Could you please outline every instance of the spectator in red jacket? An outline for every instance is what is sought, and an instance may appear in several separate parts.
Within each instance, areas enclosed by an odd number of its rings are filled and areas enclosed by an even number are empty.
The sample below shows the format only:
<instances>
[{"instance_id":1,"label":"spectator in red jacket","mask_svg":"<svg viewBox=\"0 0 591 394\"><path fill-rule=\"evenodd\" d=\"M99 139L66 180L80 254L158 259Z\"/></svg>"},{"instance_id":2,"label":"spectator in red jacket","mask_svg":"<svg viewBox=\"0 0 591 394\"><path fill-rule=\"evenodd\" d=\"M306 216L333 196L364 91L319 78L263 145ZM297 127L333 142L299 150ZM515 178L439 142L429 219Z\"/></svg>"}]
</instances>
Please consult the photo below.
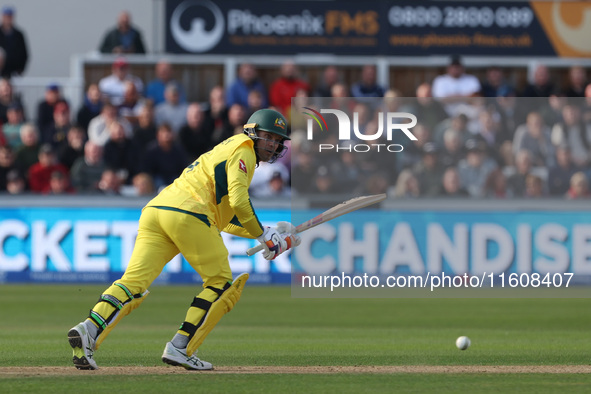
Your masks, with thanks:
<instances>
[{"instance_id":1,"label":"spectator in red jacket","mask_svg":"<svg viewBox=\"0 0 591 394\"><path fill-rule=\"evenodd\" d=\"M309 92L309 85L304 81L299 78L299 73L297 67L293 61L287 61L281 65L281 74L280 78L274 81L270 88L269 95L271 105L277 108L278 111L289 116L291 104L291 99L296 96L296 92L301 89Z\"/></svg>"},{"instance_id":2,"label":"spectator in red jacket","mask_svg":"<svg viewBox=\"0 0 591 394\"><path fill-rule=\"evenodd\" d=\"M50 144L43 144L39 151L39 161L32 166L29 171L29 184L31 192L42 193L49 192L51 175L55 171L60 171L68 175L68 169L63 165L58 163L56 157L55 152Z\"/></svg>"}]
</instances>

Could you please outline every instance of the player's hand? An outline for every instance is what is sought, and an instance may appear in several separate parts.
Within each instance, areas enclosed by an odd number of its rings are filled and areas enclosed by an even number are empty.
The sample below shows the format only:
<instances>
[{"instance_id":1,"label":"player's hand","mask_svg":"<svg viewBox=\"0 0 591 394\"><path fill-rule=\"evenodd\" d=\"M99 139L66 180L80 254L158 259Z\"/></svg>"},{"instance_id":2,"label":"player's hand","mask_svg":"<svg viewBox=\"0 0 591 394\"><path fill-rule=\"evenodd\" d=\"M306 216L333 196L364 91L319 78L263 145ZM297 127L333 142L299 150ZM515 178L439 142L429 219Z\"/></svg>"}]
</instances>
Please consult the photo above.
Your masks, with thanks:
<instances>
[{"instance_id":1,"label":"player's hand","mask_svg":"<svg viewBox=\"0 0 591 394\"><path fill-rule=\"evenodd\" d=\"M297 234L297 230L295 226L288 222L282 221L277 223L277 228L278 232L282 235L288 244L288 250L295 247L300 245L302 239Z\"/></svg>"},{"instance_id":2,"label":"player's hand","mask_svg":"<svg viewBox=\"0 0 591 394\"><path fill-rule=\"evenodd\" d=\"M288 244L284 236L280 233L276 227L271 227L265 226L263 234L256 239L264 246L263 257L267 260L272 260L282 253L288 250Z\"/></svg>"}]
</instances>

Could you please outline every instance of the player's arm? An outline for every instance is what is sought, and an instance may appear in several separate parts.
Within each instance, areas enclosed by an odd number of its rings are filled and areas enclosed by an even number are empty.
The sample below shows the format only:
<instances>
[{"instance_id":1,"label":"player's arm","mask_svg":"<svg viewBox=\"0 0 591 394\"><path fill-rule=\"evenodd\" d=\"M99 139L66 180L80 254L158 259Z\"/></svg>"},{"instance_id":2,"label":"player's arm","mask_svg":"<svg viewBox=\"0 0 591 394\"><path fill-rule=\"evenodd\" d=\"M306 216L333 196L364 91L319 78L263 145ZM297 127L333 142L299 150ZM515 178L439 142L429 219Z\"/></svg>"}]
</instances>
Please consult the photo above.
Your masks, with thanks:
<instances>
[{"instance_id":1,"label":"player's arm","mask_svg":"<svg viewBox=\"0 0 591 394\"><path fill-rule=\"evenodd\" d=\"M229 158L226 165L229 203L235 215L235 220L226 227L224 231L237 235L244 236L248 234L247 238L257 238L263 234L264 229L257 216L252 205L248 191L248 188L252 179L256 163L256 158L253 151L246 145L241 145Z\"/></svg>"}]
</instances>

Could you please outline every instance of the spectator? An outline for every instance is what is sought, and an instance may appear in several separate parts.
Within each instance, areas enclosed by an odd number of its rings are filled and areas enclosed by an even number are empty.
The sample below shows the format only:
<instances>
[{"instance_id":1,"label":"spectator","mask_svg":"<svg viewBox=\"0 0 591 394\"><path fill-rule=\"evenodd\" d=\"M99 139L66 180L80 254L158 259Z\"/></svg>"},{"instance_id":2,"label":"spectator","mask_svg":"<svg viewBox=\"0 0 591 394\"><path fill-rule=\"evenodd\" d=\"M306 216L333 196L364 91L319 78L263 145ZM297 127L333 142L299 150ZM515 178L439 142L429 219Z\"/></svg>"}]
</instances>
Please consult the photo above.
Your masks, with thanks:
<instances>
[{"instance_id":1,"label":"spectator","mask_svg":"<svg viewBox=\"0 0 591 394\"><path fill-rule=\"evenodd\" d=\"M462 159L458 165L458 170L462 187L466 189L471 197L475 197L479 198L484 196L485 192L485 184L488 176L497 166L494 161L486 156L486 146L484 142L476 139L470 139L466 141L466 159Z\"/></svg>"},{"instance_id":2,"label":"spectator","mask_svg":"<svg viewBox=\"0 0 591 394\"><path fill-rule=\"evenodd\" d=\"M134 190L134 194L138 196L150 196L155 194L154 183L152 177L148 174L143 172L134 176L132 183Z\"/></svg>"},{"instance_id":3,"label":"spectator","mask_svg":"<svg viewBox=\"0 0 591 394\"><path fill-rule=\"evenodd\" d=\"M437 126L434 130L433 137L433 142L439 147L443 146L443 137L445 132L449 129L453 129L458 131L464 144L469 138L474 138L468 130L468 120L467 116L463 114L459 114L451 118L446 119L439 124Z\"/></svg>"},{"instance_id":4,"label":"spectator","mask_svg":"<svg viewBox=\"0 0 591 394\"><path fill-rule=\"evenodd\" d=\"M503 97L513 93L514 89L507 83L504 77L503 72L501 68L497 66L492 66L487 69L486 74L486 80L482 82L481 86L482 86L481 92L482 96L491 98L496 97Z\"/></svg>"},{"instance_id":5,"label":"spectator","mask_svg":"<svg viewBox=\"0 0 591 394\"><path fill-rule=\"evenodd\" d=\"M147 145L156 140L156 135L157 129L155 125L153 113L154 113L153 106L149 103L140 109L138 120L138 125L134 127L132 140L135 153L135 159L137 163L142 163Z\"/></svg>"},{"instance_id":6,"label":"spectator","mask_svg":"<svg viewBox=\"0 0 591 394\"><path fill-rule=\"evenodd\" d=\"M20 137L23 144L16 152L16 164L21 174L28 174L30 167L38 161L38 155L40 146L39 141L39 134L37 129L33 123L25 123L21 128L20 133Z\"/></svg>"},{"instance_id":7,"label":"spectator","mask_svg":"<svg viewBox=\"0 0 591 394\"><path fill-rule=\"evenodd\" d=\"M275 171L270 178L266 184L261 186L256 192L253 196L260 198L279 197L291 197L291 188L287 185L286 180L280 171Z\"/></svg>"},{"instance_id":8,"label":"spectator","mask_svg":"<svg viewBox=\"0 0 591 394\"><path fill-rule=\"evenodd\" d=\"M80 126L72 125L67 132L66 143L60 145L57 149L57 153L58 161L70 170L73 164L76 160L84 155L85 132Z\"/></svg>"},{"instance_id":9,"label":"spectator","mask_svg":"<svg viewBox=\"0 0 591 394\"><path fill-rule=\"evenodd\" d=\"M299 78L299 72L297 67L293 61L287 61L282 64L280 71L280 77L273 82L269 90L269 100L271 105L277 108L280 112L289 116L291 105L291 99L296 96L296 92L300 89L307 91L309 91L309 86L306 82Z\"/></svg>"},{"instance_id":10,"label":"spectator","mask_svg":"<svg viewBox=\"0 0 591 394\"><path fill-rule=\"evenodd\" d=\"M328 66L324 69L322 79L313 95L316 97L332 97L332 88L335 84L339 82L339 76L337 68L334 66Z\"/></svg>"},{"instance_id":11,"label":"spectator","mask_svg":"<svg viewBox=\"0 0 591 394\"><path fill-rule=\"evenodd\" d=\"M469 197L468 193L465 189L461 187L459 175L458 171L456 167L452 166L447 168L444 172L442 177L442 181L440 187L439 196L444 197Z\"/></svg>"},{"instance_id":12,"label":"spectator","mask_svg":"<svg viewBox=\"0 0 591 394\"><path fill-rule=\"evenodd\" d=\"M103 151L103 159L106 167L114 170L119 177L122 183L125 183L135 175L136 171L136 164L134 160L134 152L131 139L127 138L123 127L120 123L114 122L109 127L110 138L105 145Z\"/></svg>"},{"instance_id":13,"label":"spectator","mask_svg":"<svg viewBox=\"0 0 591 394\"><path fill-rule=\"evenodd\" d=\"M156 78L148 83L146 90L146 98L152 100L153 104L157 105L165 101L165 87L170 83L175 83L177 86L179 94L179 101L182 103L186 103L186 95L182 86L182 85L173 79L173 74L172 65L167 60L163 59L156 63L155 70Z\"/></svg>"},{"instance_id":14,"label":"spectator","mask_svg":"<svg viewBox=\"0 0 591 394\"><path fill-rule=\"evenodd\" d=\"M567 146L558 146L555 150L555 158L556 156L555 164L549 169L548 176L548 182L549 194L552 196L563 196L568 190L570 185L568 185L573 174L582 170L572 162L570 150Z\"/></svg>"},{"instance_id":15,"label":"spectator","mask_svg":"<svg viewBox=\"0 0 591 394\"><path fill-rule=\"evenodd\" d=\"M212 148L211 135L210 130L205 129L204 114L201 105L197 103L192 103L188 106L186 118L186 124L179 130L179 141L186 151L190 159L194 160L202 154L208 151Z\"/></svg>"},{"instance_id":16,"label":"spectator","mask_svg":"<svg viewBox=\"0 0 591 394\"><path fill-rule=\"evenodd\" d=\"M26 184L25 180L18 170L11 170L7 175L7 184L6 191L10 194L15 195L24 193L26 188Z\"/></svg>"},{"instance_id":17,"label":"spectator","mask_svg":"<svg viewBox=\"0 0 591 394\"><path fill-rule=\"evenodd\" d=\"M531 198L539 198L544 197L545 193L544 192L544 184L542 178L536 175L528 174L525 180L525 190L524 197Z\"/></svg>"},{"instance_id":18,"label":"spectator","mask_svg":"<svg viewBox=\"0 0 591 394\"><path fill-rule=\"evenodd\" d=\"M54 107L53 121L43 130L41 130L41 139L42 143L49 143L56 148L61 145L67 143L66 138L67 133L71 126L70 117L70 112L67 103L63 102L58 102Z\"/></svg>"},{"instance_id":19,"label":"spectator","mask_svg":"<svg viewBox=\"0 0 591 394\"><path fill-rule=\"evenodd\" d=\"M239 104L245 107L249 107L248 98L249 93L253 91L258 91L262 97L262 107L266 108L269 105L266 97L266 90L264 86L257 76L257 72L253 65L248 63L244 63L239 66L238 74L238 78L235 79L230 86L227 93L227 105L231 106L234 104Z\"/></svg>"},{"instance_id":20,"label":"spectator","mask_svg":"<svg viewBox=\"0 0 591 394\"><path fill-rule=\"evenodd\" d=\"M419 182L413 173L410 169L404 169L399 173L394 189L394 194L393 192L395 198L416 198L421 196Z\"/></svg>"},{"instance_id":21,"label":"spectator","mask_svg":"<svg viewBox=\"0 0 591 394\"><path fill-rule=\"evenodd\" d=\"M142 169L153 177L156 188L159 189L172 183L190 162L181 146L176 143L175 136L171 128L168 124L164 123L158 127L156 140L147 147Z\"/></svg>"},{"instance_id":22,"label":"spectator","mask_svg":"<svg viewBox=\"0 0 591 394\"><path fill-rule=\"evenodd\" d=\"M485 185L485 197L500 199L513 197L512 195L512 191L507 189L507 179L501 168L497 168L491 171L486 180Z\"/></svg>"},{"instance_id":23,"label":"spectator","mask_svg":"<svg viewBox=\"0 0 591 394\"><path fill-rule=\"evenodd\" d=\"M177 84L173 83L169 83L166 87L165 92L165 101L155 106L154 115L156 125L159 126L165 123L169 124L175 134L177 134L186 121L187 110L188 104L180 102L179 92Z\"/></svg>"},{"instance_id":24,"label":"spectator","mask_svg":"<svg viewBox=\"0 0 591 394\"><path fill-rule=\"evenodd\" d=\"M116 107L109 102L105 102L100 115L92 119L88 128L88 136L89 140L98 145L103 147L110 137L108 127L115 122L120 123L124 128L126 136L130 139L133 135L133 130L132 126L125 118L118 116Z\"/></svg>"},{"instance_id":25,"label":"spectator","mask_svg":"<svg viewBox=\"0 0 591 394\"><path fill-rule=\"evenodd\" d=\"M98 184L97 191L99 191L106 195L119 195L121 188L121 179L117 172L111 169L107 168L102 172L100 180Z\"/></svg>"},{"instance_id":26,"label":"spectator","mask_svg":"<svg viewBox=\"0 0 591 394\"><path fill-rule=\"evenodd\" d=\"M297 155L294 154L294 164L291 171L291 184L293 191L301 195L305 195L311 192L313 185L311 181L316 175L317 166L315 162L313 153L309 144L304 143L301 146Z\"/></svg>"},{"instance_id":27,"label":"spectator","mask_svg":"<svg viewBox=\"0 0 591 394\"><path fill-rule=\"evenodd\" d=\"M6 191L7 187L8 179L8 175L11 171L16 170L15 159L13 152L9 146L0 146L0 192Z\"/></svg>"},{"instance_id":28,"label":"spectator","mask_svg":"<svg viewBox=\"0 0 591 394\"><path fill-rule=\"evenodd\" d=\"M361 77L360 81L356 83L351 86L351 92L353 97L360 98L383 97L385 92L384 88L377 84L376 73L376 66L372 64L368 64L363 66L361 73Z\"/></svg>"},{"instance_id":29,"label":"spectator","mask_svg":"<svg viewBox=\"0 0 591 394\"><path fill-rule=\"evenodd\" d=\"M579 106L569 101L562 109L562 122L557 123L552 127L551 136L552 143L556 146L569 146L572 155L572 159L577 166L584 167L590 163L591 147L591 127L589 127L582 120Z\"/></svg>"},{"instance_id":30,"label":"spectator","mask_svg":"<svg viewBox=\"0 0 591 394\"><path fill-rule=\"evenodd\" d=\"M446 130L443 137L444 142L443 147L439 155L439 162L446 168L451 166L456 167L464 156L463 148L464 142L461 135L459 131L449 128L451 129Z\"/></svg>"},{"instance_id":31,"label":"spectator","mask_svg":"<svg viewBox=\"0 0 591 394\"><path fill-rule=\"evenodd\" d=\"M38 161L37 163L33 164L29 170L29 187L32 192L41 193L47 193L50 187L50 182L51 174L55 171L61 171L67 174L69 169L58 163L53 147L49 144L43 144L39 150Z\"/></svg>"},{"instance_id":32,"label":"spectator","mask_svg":"<svg viewBox=\"0 0 591 394\"><path fill-rule=\"evenodd\" d=\"M489 156L494 158L497 162L501 163L500 156L500 148L503 143L512 139L508 132L502 129L500 124L495 120L493 114L487 110L481 110L478 115L477 121L475 125L475 136L480 138L486 142L489 154Z\"/></svg>"},{"instance_id":33,"label":"spectator","mask_svg":"<svg viewBox=\"0 0 591 394\"><path fill-rule=\"evenodd\" d=\"M247 100L248 103L247 108L248 117L258 110L265 108L264 98L263 93L256 90L253 90L249 92Z\"/></svg>"},{"instance_id":34,"label":"spectator","mask_svg":"<svg viewBox=\"0 0 591 394\"><path fill-rule=\"evenodd\" d=\"M478 95L481 89L480 83L476 77L466 73L463 65L459 56L455 55L451 57L451 61L447 68L447 73L436 77L433 82L432 88L433 96L440 99L445 105L446 112L451 116L455 116L459 114L465 102L467 97L472 97Z\"/></svg>"},{"instance_id":35,"label":"spectator","mask_svg":"<svg viewBox=\"0 0 591 394\"><path fill-rule=\"evenodd\" d=\"M567 97L585 97L585 89L587 85L587 77L585 69L579 65L575 65L570 68L569 73L569 77L568 86L563 90L563 95Z\"/></svg>"},{"instance_id":36,"label":"spectator","mask_svg":"<svg viewBox=\"0 0 591 394\"><path fill-rule=\"evenodd\" d=\"M516 154L515 161L515 166L516 172L508 177L507 182L508 189L509 189L514 197L524 197L525 195L526 184L525 183L527 175L530 174L532 166L532 158L530 152L526 150L521 150Z\"/></svg>"},{"instance_id":37,"label":"spectator","mask_svg":"<svg viewBox=\"0 0 591 394\"><path fill-rule=\"evenodd\" d=\"M228 121L221 130L216 130L212 136L212 144L216 145L222 141L232 136L232 135L239 134L243 132L243 127L247 119L247 115L246 111L243 106L239 104L235 104L228 110Z\"/></svg>"},{"instance_id":38,"label":"spectator","mask_svg":"<svg viewBox=\"0 0 591 394\"><path fill-rule=\"evenodd\" d=\"M123 117L132 125L136 125L138 120L137 120L140 111L146 104L145 100L140 96L135 85L132 82L128 81L124 85L124 96L123 101L118 108L118 112L119 116Z\"/></svg>"},{"instance_id":39,"label":"spectator","mask_svg":"<svg viewBox=\"0 0 591 394\"><path fill-rule=\"evenodd\" d=\"M80 108L77 113L76 120L78 125L82 127L85 132L87 132L90 121L95 117L99 115L102 109L103 103L101 100L101 94L97 84L95 83L91 83L88 88L85 96L83 105Z\"/></svg>"},{"instance_id":40,"label":"spectator","mask_svg":"<svg viewBox=\"0 0 591 394\"><path fill-rule=\"evenodd\" d=\"M249 189L250 195L257 197L269 192L268 189L270 180L275 173L279 172L283 180L287 181L289 178L289 170L282 164L276 161L272 163L264 162L259 163L259 166L253 176Z\"/></svg>"},{"instance_id":41,"label":"spectator","mask_svg":"<svg viewBox=\"0 0 591 394\"><path fill-rule=\"evenodd\" d=\"M210 91L209 100L209 108L206 109L204 114L205 116L206 128L211 130L212 134L221 133L223 128L225 128L228 121L228 109L226 105L224 89L220 86L216 86Z\"/></svg>"},{"instance_id":42,"label":"spectator","mask_svg":"<svg viewBox=\"0 0 591 394\"><path fill-rule=\"evenodd\" d=\"M103 78L98 83L99 89L104 98L109 100L113 105L118 106L122 104L124 99L125 86L125 82L130 81L136 86L137 90L140 95L143 93L143 83L141 79L129 73L129 64L126 59L122 57L118 57L114 62L112 66L112 72L110 75Z\"/></svg>"},{"instance_id":43,"label":"spectator","mask_svg":"<svg viewBox=\"0 0 591 394\"><path fill-rule=\"evenodd\" d=\"M513 152L515 155L522 150L526 150L530 152L534 166L540 166L551 167L554 163L554 147L551 141L550 129L544 124L541 115L536 112L531 112L527 117L526 124L522 125L517 128L513 142Z\"/></svg>"},{"instance_id":44,"label":"spectator","mask_svg":"<svg viewBox=\"0 0 591 394\"><path fill-rule=\"evenodd\" d=\"M7 118L7 122L2 127L2 131L6 140L6 142L14 151L22 146L22 142L20 136L20 130L24 122L24 115L22 106L19 102L15 102L9 106L6 114Z\"/></svg>"},{"instance_id":45,"label":"spectator","mask_svg":"<svg viewBox=\"0 0 591 394\"><path fill-rule=\"evenodd\" d=\"M591 193L589 190L589 184L587 178L583 172L575 172L570 179L570 187L565 195L566 199L572 200L575 199L587 199L591 197Z\"/></svg>"},{"instance_id":46,"label":"spectator","mask_svg":"<svg viewBox=\"0 0 591 394\"><path fill-rule=\"evenodd\" d=\"M84 156L75 161L70 172L72 184L78 193L83 192L89 192L96 191L103 172L105 169L103 158L103 147L91 141L86 141L84 148Z\"/></svg>"},{"instance_id":47,"label":"spectator","mask_svg":"<svg viewBox=\"0 0 591 394\"><path fill-rule=\"evenodd\" d=\"M144 54L146 51L144 46L141 32L131 25L131 17L128 11L122 11L118 17L116 27L106 33L100 47L100 52L107 54L113 53L118 54L129 53Z\"/></svg>"},{"instance_id":48,"label":"spectator","mask_svg":"<svg viewBox=\"0 0 591 394\"><path fill-rule=\"evenodd\" d=\"M532 82L528 84L521 94L522 97L549 97L555 93L554 87L550 79L550 73L547 67L542 64L538 64L534 70Z\"/></svg>"},{"instance_id":49,"label":"spectator","mask_svg":"<svg viewBox=\"0 0 591 394\"><path fill-rule=\"evenodd\" d=\"M14 8L5 5L2 10L2 22L0 26L0 47L5 51L5 61L1 73L2 77L7 78L16 75L22 75L26 67L28 59L28 51L26 41L23 33L14 26Z\"/></svg>"},{"instance_id":50,"label":"spectator","mask_svg":"<svg viewBox=\"0 0 591 394\"><path fill-rule=\"evenodd\" d=\"M49 188L45 192L45 193L53 195L72 194L76 191L71 187L68 173L58 170L56 170L51 173L50 177Z\"/></svg>"},{"instance_id":51,"label":"spectator","mask_svg":"<svg viewBox=\"0 0 591 394\"><path fill-rule=\"evenodd\" d=\"M422 158L420 162L416 163L413 167L413 171L419 183L419 188L423 196L432 197L436 196L440 191L443 173L443 168L438 163L438 154L436 146L431 142L427 142L422 147Z\"/></svg>"},{"instance_id":52,"label":"spectator","mask_svg":"<svg viewBox=\"0 0 591 394\"><path fill-rule=\"evenodd\" d=\"M433 99L431 85L428 83L421 83L416 90L416 101L413 101L410 112L414 114L423 124L431 130L435 130L435 127L448 117L446 112L439 100Z\"/></svg>"},{"instance_id":53,"label":"spectator","mask_svg":"<svg viewBox=\"0 0 591 394\"><path fill-rule=\"evenodd\" d=\"M312 194L331 194L336 192L337 188L327 167L325 166L320 166L317 170L315 175L312 179L312 186L310 192Z\"/></svg>"},{"instance_id":54,"label":"spectator","mask_svg":"<svg viewBox=\"0 0 591 394\"><path fill-rule=\"evenodd\" d=\"M37 126L39 131L43 133L44 130L51 125L54 120L55 105L59 102L65 102L66 100L61 96L60 89L59 85L52 83L47 86L45 92L44 99L39 102L37 106Z\"/></svg>"}]
</instances>

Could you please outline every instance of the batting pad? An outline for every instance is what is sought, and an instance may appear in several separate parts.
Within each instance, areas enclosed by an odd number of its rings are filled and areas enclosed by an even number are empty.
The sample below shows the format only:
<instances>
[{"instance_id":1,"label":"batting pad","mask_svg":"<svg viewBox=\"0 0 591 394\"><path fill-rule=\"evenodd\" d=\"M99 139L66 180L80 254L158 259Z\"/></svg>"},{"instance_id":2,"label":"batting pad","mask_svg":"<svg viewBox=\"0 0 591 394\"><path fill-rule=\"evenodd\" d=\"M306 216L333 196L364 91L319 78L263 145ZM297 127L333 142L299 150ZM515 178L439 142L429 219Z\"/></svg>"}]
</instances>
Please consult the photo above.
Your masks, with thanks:
<instances>
[{"instance_id":1,"label":"batting pad","mask_svg":"<svg viewBox=\"0 0 591 394\"><path fill-rule=\"evenodd\" d=\"M126 316L140 305L149 293L147 289L145 292L136 296L128 302L122 307L107 325L107 326L99 336L97 337L95 345L95 349L98 349L100 345L108 335L113 328L119 323L122 318Z\"/></svg>"},{"instance_id":2,"label":"batting pad","mask_svg":"<svg viewBox=\"0 0 591 394\"><path fill-rule=\"evenodd\" d=\"M249 277L249 273L243 273L236 278L228 289L221 295L217 301L213 302L203 322L189 342L187 346L187 356L191 356L203 342L206 337L213 329L225 314L232 310L235 305L239 300L244 287Z\"/></svg>"}]
</instances>

